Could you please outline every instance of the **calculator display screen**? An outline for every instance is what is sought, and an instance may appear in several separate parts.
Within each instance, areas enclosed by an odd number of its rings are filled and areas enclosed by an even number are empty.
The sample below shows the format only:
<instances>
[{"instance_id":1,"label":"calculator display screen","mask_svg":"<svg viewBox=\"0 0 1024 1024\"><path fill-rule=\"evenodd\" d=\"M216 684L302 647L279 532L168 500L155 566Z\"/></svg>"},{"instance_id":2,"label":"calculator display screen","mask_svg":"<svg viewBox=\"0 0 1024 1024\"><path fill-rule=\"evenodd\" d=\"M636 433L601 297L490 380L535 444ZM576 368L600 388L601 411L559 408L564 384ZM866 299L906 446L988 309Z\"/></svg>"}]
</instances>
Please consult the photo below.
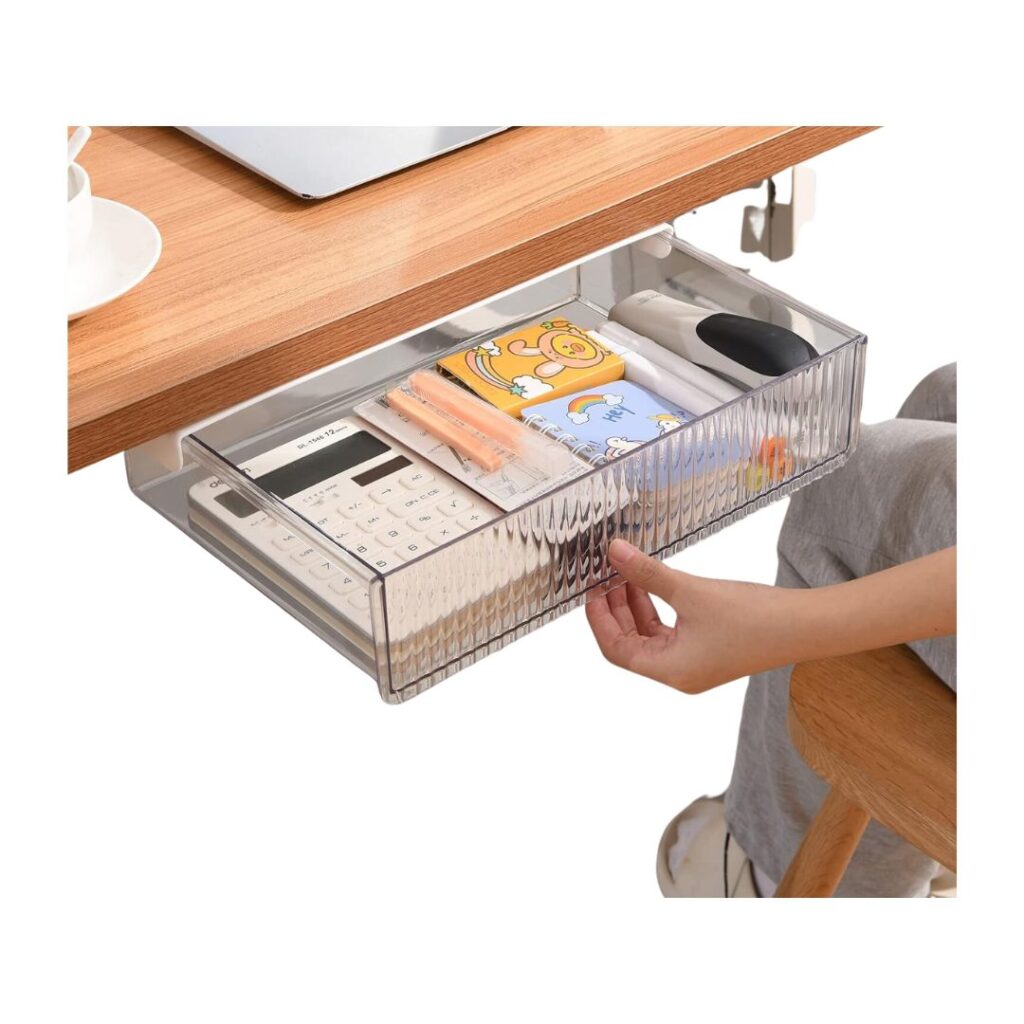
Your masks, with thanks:
<instances>
[{"instance_id":1,"label":"calculator display screen","mask_svg":"<svg viewBox=\"0 0 1024 1024\"><path fill-rule=\"evenodd\" d=\"M364 431L359 431L340 440L256 478L254 483L278 497L284 499L389 451L390 447L374 435ZM244 519L258 510L243 497L232 490L217 495L215 500L234 515Z\"/></svg>"},{"instance_id":2,"label":"calculator display screen","mask_svg":"<svg viewBox=\"0 0 1024 1024\"><path fill-rule=\"evenodd\" d=\"M352 477L353 482L363 487L412 465L411 461L402 455L396 457Z\"/></svg>"}]
</instances>

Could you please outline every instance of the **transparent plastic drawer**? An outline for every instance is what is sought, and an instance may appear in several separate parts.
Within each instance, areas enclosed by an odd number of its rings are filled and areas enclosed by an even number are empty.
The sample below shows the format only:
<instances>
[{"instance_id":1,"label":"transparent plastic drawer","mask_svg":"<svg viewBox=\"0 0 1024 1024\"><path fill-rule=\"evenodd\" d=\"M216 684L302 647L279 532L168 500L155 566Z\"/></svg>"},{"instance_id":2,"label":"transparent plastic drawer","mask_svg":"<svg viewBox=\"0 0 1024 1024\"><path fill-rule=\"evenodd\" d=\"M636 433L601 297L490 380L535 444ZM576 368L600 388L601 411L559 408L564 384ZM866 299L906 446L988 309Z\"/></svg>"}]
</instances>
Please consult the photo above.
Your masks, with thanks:
<instances>
[{"instance_id":1,"label":"transparent plastic drawer","mask_svg":"<svg viewBox=\"0 0 1024 1024\"><path fill-rule=\"evenodd\" d=\"M621 536L652 555L664 558L843 464L857 444L866 337L665 233L604 252L269 394L174 441L181 448L168 457L167 445L147 445L127 453L129 482L142 498L375 679L385 701L401 702L583 602L595 590L617 585L605 557L610 540ZM714 311L731 312L788 328L812 344L819 357L610 462L579 470L579 476L509 512L461 515L458 536L448 540L442 528L409 533L400 559L387 551L361 552L346 539L346 513L358 514L330 496L310 503L284 499L302 480L283 481L272 454L290 446L316 460L318 451L350 442L344 432L356 406L403 382L414 369L433 367L439 358L526 324L562 317L587 330L602 324L614 303L647 288ZM472 497L446 485L445 473L420 474L415 460L391 479L399 500L421 504L439 497L458 509L472 504ZM396 496L378 489L374 498L385 505ZM784 459L765 448L784 445ZM385 453L377 464L396 466ZM369 495L375 481L362 478Z\"/></svg>"}]
</instances>

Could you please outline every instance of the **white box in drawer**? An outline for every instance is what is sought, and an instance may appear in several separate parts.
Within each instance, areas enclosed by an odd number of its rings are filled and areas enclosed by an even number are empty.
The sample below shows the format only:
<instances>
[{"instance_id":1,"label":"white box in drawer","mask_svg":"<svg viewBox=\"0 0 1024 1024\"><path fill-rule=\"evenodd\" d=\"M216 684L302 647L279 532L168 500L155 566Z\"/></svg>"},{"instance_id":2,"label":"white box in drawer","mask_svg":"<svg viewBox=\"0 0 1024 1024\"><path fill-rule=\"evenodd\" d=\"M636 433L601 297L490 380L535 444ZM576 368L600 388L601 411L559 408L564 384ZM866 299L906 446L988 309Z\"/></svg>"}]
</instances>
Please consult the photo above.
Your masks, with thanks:
<instances>
[{"instance_id":1,"label":"white box in drawer","mask_svg":"<svg viewBox=\"0 0 1024 1024\"><path fill-rule=\"evenodd\" d=\"M459 314L437 326L383 345L224 416L183 439L183 468L168 471L144 448L127 453L129 480L137 493L376 679L383 698L394 703L403 700L584 601L591 590L615 584L604 556L611 538L620 536L662 558L842 464L856 445L864 365L865 337L671 237L665 245L625 244ZM587 329L598 326L616 301L647 288L708 308L753 317L794 330L814 346L818 358L506 514L363 422L351 419L353 407L441 356L526 323L561 316ZM437 478L422 490L422 531L391 507L385 487L413 494L419 473ZM298 466L305 455L340 443L353 444L352 455L307 478ZM346 517L339 507L362 491L374 518ZM765 446L785 440L785 464L765 456ZM456 524L448 534L435 529L434 518ZM399 532L402 545L386 544L388 529ZM437 507L447 497L452 517ZM467 508L479 515L479 521L464 519Z\"/></svg>"}]
</instances>

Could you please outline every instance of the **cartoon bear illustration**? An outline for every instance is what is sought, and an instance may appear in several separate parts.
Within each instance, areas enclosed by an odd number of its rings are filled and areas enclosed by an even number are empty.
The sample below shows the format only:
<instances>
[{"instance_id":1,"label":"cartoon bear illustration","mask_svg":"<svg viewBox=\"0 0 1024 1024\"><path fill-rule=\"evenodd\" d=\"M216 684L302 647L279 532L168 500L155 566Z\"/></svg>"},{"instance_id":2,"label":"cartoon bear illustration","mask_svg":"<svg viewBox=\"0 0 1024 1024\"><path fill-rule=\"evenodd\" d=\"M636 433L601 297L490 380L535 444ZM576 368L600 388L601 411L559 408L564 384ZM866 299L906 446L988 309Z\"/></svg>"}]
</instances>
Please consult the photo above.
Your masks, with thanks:
<instances>
[{"instance_id":1,"label":"cartoon bear illustration","mask_svg":"<svg viewBox=\"0 0 1024 1024\"><path fill-rule=\"evenodd\" d=\"M611 437L606 439L607 451L606 449L605 456L610 459L617 458L642 446L644 441L634 441L621 437Z\"/></svg>"},{"instance_id":2,"label":"cartoon bear illustration","mask_svg":"<svg viewBox=\"0 0 1024 1024\"><path fill-rule=\"evenodd\" d=\"M512 355L531 356L543 355L546 361L540 363L533 369L536 376L542 378L554 377L566 368L581 369L597 366L605 357L606 353L584 331L564 320L545 322L542 326L548 329L532 344L522 339L511 340L508 345L508 350Z\"/></svg>"},{"instance_id":3,"label":"cartoon bear illustration","mask_svg":"<svg viewBox=\"0 0 1024 1024\"><path fill-rule=\"evenodd\" d=\"M685 422L674 415L667 413L660 413L650 417L656 424L661 434L665 434L682 426Z\"/></svg>"}]
</instances>

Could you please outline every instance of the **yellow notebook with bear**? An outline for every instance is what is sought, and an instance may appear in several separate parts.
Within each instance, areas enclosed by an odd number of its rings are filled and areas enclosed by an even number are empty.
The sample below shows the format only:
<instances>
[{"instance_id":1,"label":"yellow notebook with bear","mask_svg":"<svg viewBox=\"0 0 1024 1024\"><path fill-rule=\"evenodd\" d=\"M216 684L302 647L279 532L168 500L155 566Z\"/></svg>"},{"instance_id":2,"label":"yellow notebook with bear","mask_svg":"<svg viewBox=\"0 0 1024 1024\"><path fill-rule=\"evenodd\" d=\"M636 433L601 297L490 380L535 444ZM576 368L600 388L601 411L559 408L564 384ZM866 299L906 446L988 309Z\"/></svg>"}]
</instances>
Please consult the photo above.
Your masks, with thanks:
<instances>
[{"instance_id":1,"label":"yellow notebook with bear","mask_svg":"<svg viewBox=\"0 0 1024 1024\"><path fill-rule=\"evenodd\" d=\"M440 373L456 380L499 409L516 416L533 403L550 400L583 389L605 384L623 377L624 365L620 357L603 347L583 330L565 319L552 319L482 343L472 349L442 359L437 363Z\"/></svg>"}]
</instances>

